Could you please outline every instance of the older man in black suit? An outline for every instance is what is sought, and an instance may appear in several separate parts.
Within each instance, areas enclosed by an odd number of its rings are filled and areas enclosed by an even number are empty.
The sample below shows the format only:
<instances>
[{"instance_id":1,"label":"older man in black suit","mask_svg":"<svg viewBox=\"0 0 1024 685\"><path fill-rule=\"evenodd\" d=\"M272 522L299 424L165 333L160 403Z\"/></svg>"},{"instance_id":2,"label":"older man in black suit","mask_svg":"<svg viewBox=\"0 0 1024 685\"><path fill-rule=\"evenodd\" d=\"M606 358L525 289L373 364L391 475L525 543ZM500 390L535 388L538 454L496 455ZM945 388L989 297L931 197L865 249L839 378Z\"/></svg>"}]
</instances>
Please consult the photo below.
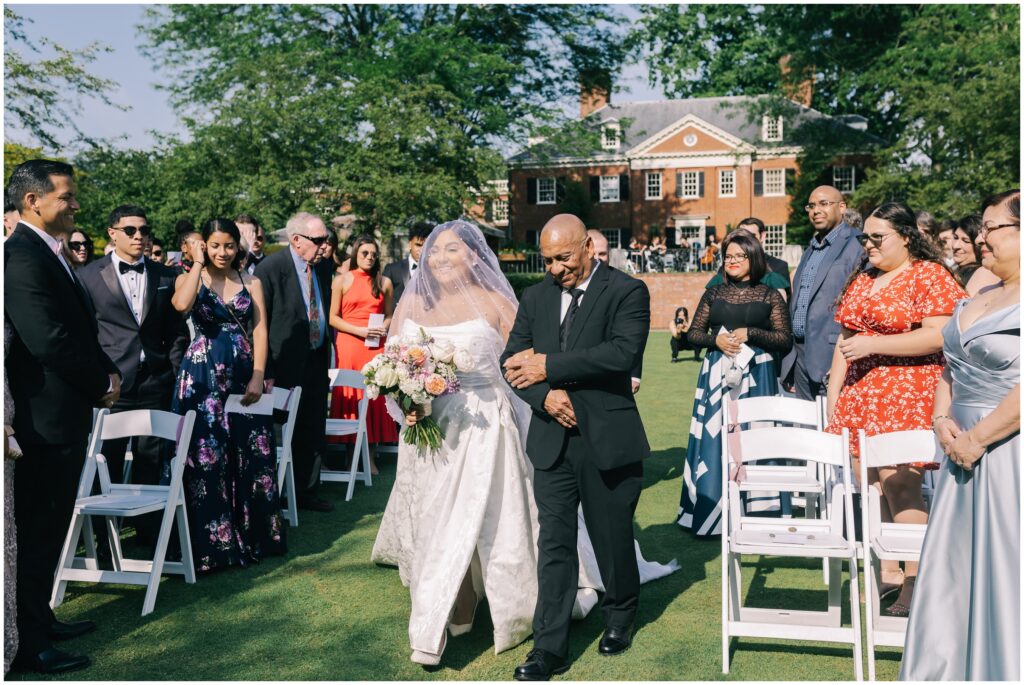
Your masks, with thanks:
<instances>
[{"instance_id":1,"label":"older man in black suit","mask_svg":"<svg viewBox=\"0 0 1024 685\"><path fill-rule=\"evenodd\" d=\"M321 261L329 232L320 217L304 212L295 215L286 223L289 245L264 259L256 268L255 275L261 280L269 322L269 359L266 377L279 387L303 387L292 444L298 508L326 512L335 509L332 503L317 496L320 465L325 448L326 400L329 387L329 328L327 324L330 299L331 266Z\"/></svg>"},{"instance_id":2,"label":"older man in black suit","mask_svg":"<svg viewBox=\"0 0 1024 685\"><path fill-rule=\"evenodd\" d=\"M568 669L568 637L578 575L577 540L577 510L580 505L590 534L605 590L601 605L606 630L599 644L599 654L614 655L630 648L641 583L634 548L632 522L642 485L642 462L650 450L631 387L631 371L644 350L650 326L650 296L645 284L595 260L592 241L580 219L565 213L549 220L541 234L540 248L549 272L542 282L525 290L502 360L510 386L533 410L525 451L534 466L534 490L539 516L538 597L533 621L535 647L513 674L516 680L545 680Z\"/></svg>"},{"instance_id":3,"label":"older man in black suit","mask_svg":"<svg viewBox=\"0 0 1024 685\"><path fill-rule=\"evenodd\" d=\"M18 543L17 618L20 645L14 667L46 674L71 671L90 665L89 657L70 654L53 647L53 641L74 638L95 628L93 622L59 623L48 604L63 541L68 531L91 428L93 406L113 407L120 395L119 369L99 345L95 316L87 296L61 252L61 238L74 229L74 213L79 209L71 165L48 160L31 160L15 168L7 190L22 219L4 246L5 314L14 331L5 365L15 406L14 428L23 451L15 476L15 511Z\"/></svg>"},{"instance_id":4,"label":"older man in black suit","mask_svg":"<svg viewBox=\"0 0 1024 685\"><path fill-rule=\"evenodd\" d=\"M177 271L143 256L146 238L152 233L144 209L131 205L121 205L109 214L108 237L115 250L77 273L94 306L102 349L116 362L123 379L122 393L112 412L145 409L168 410L173 394L176 374L189 340L188 331L183 318L171 304ZM161 476L163 441L154 438L136 440L133 450L132 482L140 484L157 484ZM105 441L104 452L112 479L120 483L128 440ZM139 519L138 542L153 542L159 523L159 513Z\"/></svg>"}]
</instances>

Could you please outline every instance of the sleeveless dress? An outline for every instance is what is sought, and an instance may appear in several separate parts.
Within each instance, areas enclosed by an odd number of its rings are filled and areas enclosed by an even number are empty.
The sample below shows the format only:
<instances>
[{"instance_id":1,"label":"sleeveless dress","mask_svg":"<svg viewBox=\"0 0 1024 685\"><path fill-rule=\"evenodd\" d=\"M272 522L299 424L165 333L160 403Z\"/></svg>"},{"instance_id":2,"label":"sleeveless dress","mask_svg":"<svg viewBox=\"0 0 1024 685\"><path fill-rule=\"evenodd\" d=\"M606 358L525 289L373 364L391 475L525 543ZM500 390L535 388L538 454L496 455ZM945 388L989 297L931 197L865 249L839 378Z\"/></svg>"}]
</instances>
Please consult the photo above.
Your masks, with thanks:
<instances>
[{"instance_id":1,"label":"sleeveless dress","mask_svg":"<svg viewBox=\"0 0 1024 685\"><path fill-rule=\"evenodd\" d=\"M196 568L200 571L258 562L262 556L284 554L286 549L276 477L276 465L271 416L225 413L223 408L229 394L243 394L253 372L252 350L243 327L252 319L253 303L246 287L227 303L202 284L190 315L196 334L183 359L171 410L181 415L192 409L197 414L184 473L184 483L190 535ZM169 482L169 461L165 466L165 480Z\"/></svg>"},{"instance_id":2,"label":"sleeveless dress","mask_svg":"<svg viewBox=\"0 0 1024 685\"><path fill-rule=\"evenodd\" d=\"M384 296L373 297L370 275L360 269L351 270L354 281L342 300L340 315L346 322L358 326L367 326L371 314L384 314ZM366 347L363 338L336 330L335 335L335 368L361 371L365 364L381 352L386 341L386 337L381 338L380 346L373 348ZM398 427L387 413L383 397L368 402L367 417L367 435L370 444L397 442ZM356 419L358 410L358 403L362 396L362 391L348 388L335 388L332 393L330 418ZM354 435L328 437L331 443L354 443Z\"/></svg>"},{"instance_id":3,"label":"sleeveless dress","mask_svg":"<svg viewBox=\"0 0 1024 685\"><path fill-rule=\"evenodd\" d=\"M873 355L850 362L827 432L839 434L844 427L850 429L850 449L854 456L860 455L856 432L862 428L868 436L904 430L930 429L935 390L945 362L941 351L930 355L907 357ZM950 315L958 299L966 294L946 269L933 262L917 260L876 293L871 294L873 278L864 272L854 280L837 308L835 320L843 326L860 334L872 336L901 334L912 331L927 317ZM915 466L931 468L927 462Z\"/></svg>"},{"instance_id":4,"label":"sleeveless dress","mask_svg":"<svg viewBox=\"0 0 1024 685\"><path fill-rule=\"evenodd\" d=\"M1021 471L1020 436L1018 432L991 446L969 472L945 458L939 471L912 602L901 671L900 680L949 680L1020 681L1020 517ZM967 430L992 411L1020 381L1020 304L1016 304L980 318L963 331L958 320L966 300L959 302L943 333L943 350L952 376L952 402L950 414L962 429Z\"/></svg>"},{"instance_id":5,"label":"sleeveless dress","mask_svg":"<svg viewBox=\"0 0 1024 685\"><path fill-rule=\"evenodd\" d=\"M494 631L495 653L510 649L530 636L537 595L537 549L538 519L532 484L533 469L525 454L524 439L531 412L507 387L497 361L505 345L496 331L482 318L447 326L423 327L428 334L471 354L475 370L459 373L461 391L432 401L432 414L445 434L440 451L432 456L400 441L396 478L372 552L372 562L398 566L401 581L409 588L412 604L409 629L411 648L437 655L461 582L470 568L477 597L486 596ZM597 592L603 590L596 559L580 514L579 551L579 586L573 616L581 619L597 602ZM664 565L645 561L636 548L641 583L667 575L679 567L674 561ZM421 326L407 319L401 335L414 335Z\"/></svg>"},{"instance_id":6,"label":"sleeveless dress","mask_svg":"<svg viewBox=\"0 0 1024 685\"><path fill-rule=\"evenodd\" d=\"M775 288L761 282L756 285L748 282L721 284L704 291L686 338L691 344L709 349L699 372L692 411L687 451L683 469L683 483L676 519L677 525L690 530L697 538L721 535L723 402L749 397L772 396L778 393L777 369L772 352L783 353L793 344L787 304ZM747 344L755 354L743 371L739 384L731 389L724 384L726 370L731 366L731 359L715 346L715 340L722 326L730 330L747 327L749 331ZM767 506L767 501L757 506Z\"/></svg>"}]
</instances>

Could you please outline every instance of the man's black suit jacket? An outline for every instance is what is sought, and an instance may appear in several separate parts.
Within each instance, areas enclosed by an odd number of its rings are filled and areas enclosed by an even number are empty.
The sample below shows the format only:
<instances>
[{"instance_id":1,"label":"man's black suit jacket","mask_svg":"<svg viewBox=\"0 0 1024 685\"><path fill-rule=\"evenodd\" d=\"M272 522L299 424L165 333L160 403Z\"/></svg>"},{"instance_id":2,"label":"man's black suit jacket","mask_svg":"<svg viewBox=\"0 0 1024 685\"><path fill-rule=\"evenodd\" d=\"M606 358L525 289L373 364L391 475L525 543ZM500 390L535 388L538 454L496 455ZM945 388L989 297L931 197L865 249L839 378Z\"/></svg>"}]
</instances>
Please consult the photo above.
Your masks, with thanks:
<instances>
[{"instance_id":1,"label":"man's black suit jacket","mask_svg":"<svg viewBox=\"0 0 1024 685\"><path fill-rule=\"evenodd\" d=\"M391 280L394 288L393 305L397 308L398 303L404 291L405 286L411 277L411 270L408 257L399 261L391 263L385 266L383 271L383 275Z\"/></svg>"},{"instance_id":2,"label":"man's black suit jacket","mask_svg":"<svg viewBox=\"0 0 1024 685\"><path fill-rule=\"evenodd\" d=\"M95 309L100 345L120 369L125 390L133 387L141 350L145 352L145 363L152 376L172 384L189 342L188 330L183 317L171 304L177 270L146 259L146 294L143 308L141 325L136 322L118 279L117 269L110 254L76 272Z\"/></svg>"},{"instance_id":3,"label":"man's black suit jacket","mask_svg":"<svg viewBox=\"0 0 1024 685\"><path fill-rule=\"evenodd\" d=\"M118 368L100 346L94 311L85 291L74 282L49 246L27 226L19 224L4 244L5 313L14 331L6 361L6 369L15 405L14 429L20 444L72 444L84 441L91 430L93 407L98 405L109 386L109 374L118 374Z\"/></svg>"},{"instance_id":4,"label":"man's black suit jacket","mask_svg":"<svg viewBox=\"0 0 1024 685\"><path fill-rule=\"evenodd\" d=\"M291 388L302 383L310 347L310 329L308 315L308 305L303 295L289 246L266 257L257 267L255 275L261 282L269 323L269 354L266 378L274 380L277 386ZM319 351L326 357L330 348L329 341L332 330L328 324L331 293L331 266L324 259L313 268L320 287L326 333L325 341Z\"/></svg>"},{"instance_id":5,"label":"man's black suit jacket","mask_svg":"<svg viewBox=\"0 0 1024 685\"><path fill-rule=\"evenodd\" d=\"M631 375L637 360L642 357L650 327L650 297L646 284L602 263L594 272L571 328L565 352L560 351L559 337L562 290L548 274L542 282L524 290L514 325L501 361L523 350L531 348L546 355L547 381L514 392L534 409L526 446L528 456L538 469L548 469L555 463L562 449L566 430L544 410L544 400L551 389L567 390L575 412L578 427L588 446L588 453L599 470L607 470L639 461L648 456L650 449L631 388Z\"/></svg>"}]
</instances>

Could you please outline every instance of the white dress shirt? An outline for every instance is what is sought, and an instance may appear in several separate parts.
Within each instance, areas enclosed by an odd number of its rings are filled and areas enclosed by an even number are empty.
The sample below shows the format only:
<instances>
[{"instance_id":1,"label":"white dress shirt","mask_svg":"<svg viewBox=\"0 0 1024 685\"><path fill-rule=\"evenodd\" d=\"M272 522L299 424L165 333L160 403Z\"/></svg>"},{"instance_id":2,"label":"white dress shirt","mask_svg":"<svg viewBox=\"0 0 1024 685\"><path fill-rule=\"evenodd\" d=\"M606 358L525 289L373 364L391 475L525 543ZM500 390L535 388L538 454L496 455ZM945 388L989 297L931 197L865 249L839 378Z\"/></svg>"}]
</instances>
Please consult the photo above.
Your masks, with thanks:
<instances>
[{"instance_id":1,"label":"white dress shirt","mask_svg":"<svg viewBox=\"0 0 1024 685\"><path fill-rule=\"evenodd\" d=\"M119 257L115 251L110 254L112 264L123 294L137 323L141 326L143 310L147 287L147 280L145 270L141 274L134 271L129 271L125 273L121 273L119 264L123 263L134 265L141 262L145 269L145 261L144 257L134 262L128 262ZM145 360L145 352L140 350L140 364Z\"/></svg>"},{"instance_id":2,"label":"white dress shirt","mask_svg":"<svg viewBox=\"0 0 1024 685\"><path fill-rule=\"evenodd\" d=\"M406 258L408 259L410 276L418 267L417 261L412 258L411 254Z\"/></svg>"},{"instance_id":3,"label":"white dress shirt","mask_svg":"<svg viewBox=\"0 0 1024 685\"><path fill-rule=\"evenodd\" d=\"M46 244L49 248L57 257L73 281L75 280L70 267L63 256L62 244L60 240L54 237L42 230L36 227L23 219L19 222L21 222L34 231Z\"/></svg>"}]
</instances>

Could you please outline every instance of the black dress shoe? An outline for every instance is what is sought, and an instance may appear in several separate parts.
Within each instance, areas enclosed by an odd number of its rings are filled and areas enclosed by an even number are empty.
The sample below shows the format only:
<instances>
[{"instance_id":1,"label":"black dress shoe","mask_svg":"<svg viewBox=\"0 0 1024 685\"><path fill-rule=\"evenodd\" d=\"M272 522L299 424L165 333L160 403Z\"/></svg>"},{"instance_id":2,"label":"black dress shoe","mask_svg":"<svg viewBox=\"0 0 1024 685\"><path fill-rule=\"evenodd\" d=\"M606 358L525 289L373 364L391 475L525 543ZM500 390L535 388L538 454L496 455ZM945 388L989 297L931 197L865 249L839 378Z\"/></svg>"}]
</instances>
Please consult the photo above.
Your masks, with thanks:
<instances>
[{"instance_id":1,"label":"black dress shoe","mask_svg":"<svg viewBox=\"0 0 1024 685\"><path fill-rule=\"evenodd\" d=\"M86 655L74 655L55 648L50 648L31 656L22 656L20 652L13 665L17 670L30 671L42 674L56 674L70 672L91 666L91 660Z\"/></svg>"},{"instance_id":2,"label":"black dress shoe","mask_svg":"<svg viewBox=\"0 0 1024 685\"><path fill-rule=\"evenodd\" d=\"M632 625L624 627L607 627L599 644L599 653L603 655L614 655L626 651L631 645L632 641L633 629Z\"/></svg>"},{"instance_id":3,"label":"black dress shoe","mask_svg":"<svg viewBox=\"0 0 1024 685\"><path fill-rule=\"evenodd\" d=\"M542 649L536 648L529 652L526 662L515 668L514 679L518 681L545 681L550 680L551 676L563 673L569 669L569 665L566 660Z\"/></svg>"},{"instance_id":4,"label":"black dress shoe","mask_svg":"<svg viewBox=\"0 0 1024 685\"><path fill-rule=\"evenodd\" d=\"M334 504L330 501L313 496L297 497L298 509L321 512L332 512L335 508Z\"/></svg>"},{"instance_id":5,"label":"black dress shoe","mask_svg":"<svg viewBox=\"0 0 1024 685\"><path fill-rule=\"evenodd\" d=\"M50 639L57 641L69 640L84 635L93 631L97 628L95 622L88 620L68 622L55 621L49 628L48 633Z\"/></svg>"}]
</instances>

